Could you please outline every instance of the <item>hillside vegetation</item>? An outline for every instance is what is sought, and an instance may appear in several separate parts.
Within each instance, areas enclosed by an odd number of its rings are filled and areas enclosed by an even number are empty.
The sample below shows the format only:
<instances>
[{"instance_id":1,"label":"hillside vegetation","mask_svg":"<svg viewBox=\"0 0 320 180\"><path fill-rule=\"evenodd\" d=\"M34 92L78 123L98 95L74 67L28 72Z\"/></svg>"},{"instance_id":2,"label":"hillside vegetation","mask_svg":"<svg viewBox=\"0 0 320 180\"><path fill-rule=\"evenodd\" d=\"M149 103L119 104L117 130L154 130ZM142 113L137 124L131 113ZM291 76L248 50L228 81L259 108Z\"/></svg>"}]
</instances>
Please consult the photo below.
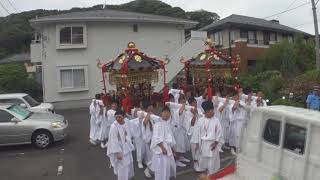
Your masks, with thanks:
<instances>
[{"instance_id":1,"label":"hillside vegetation","mask_svg":"<svg viewBox=\"0 0 320 180\"><path fill-rule=\"evenodd\" d=\"M61 11L57 10L45 10L41 9L23 12L16 14L12 14L6 17L0 17L0 59L8 55L21 52L28 52L30 43L32 39L33 32L33 28L29 25L29 20L33 18L38 17L52 15L62 13L85 11L93 10L102 9L102 5L97 5L92 7L86 8L73 8L69 10L65 10ZM119 5L107 5L106 9L120 10L161 15L173 17L183 18L191 20L197 21L200 23L193 29L197 29L216 21L220 18L216 13L202 10L190 12L185 11L179 7L173 7L167 4L157 0L136 0L131 2Z\"/></svg>"}]
</instances>

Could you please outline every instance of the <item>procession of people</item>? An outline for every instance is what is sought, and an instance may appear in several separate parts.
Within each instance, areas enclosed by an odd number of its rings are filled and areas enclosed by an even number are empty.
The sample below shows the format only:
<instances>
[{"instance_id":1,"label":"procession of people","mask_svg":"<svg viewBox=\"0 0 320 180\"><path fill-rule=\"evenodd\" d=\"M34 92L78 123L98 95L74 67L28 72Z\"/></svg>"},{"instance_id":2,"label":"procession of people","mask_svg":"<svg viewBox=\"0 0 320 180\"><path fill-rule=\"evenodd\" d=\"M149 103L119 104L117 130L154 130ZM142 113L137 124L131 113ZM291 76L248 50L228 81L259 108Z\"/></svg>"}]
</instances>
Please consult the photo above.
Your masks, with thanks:
<instances>
[{"instance_id":1,"label":"procession of people","mask_svg":"<svg viewBox=\"0 0 320 180\"><path fill-rule=\"evenodd\" d=\"M220 166L220 153L224 151L230 151L233 156L240 151L240 140L242 132L253 108L266 105L259 92L255 97L251 91L246 95L240 89L232 94L226 94L217 91L212 97L208 96L207 89L202 92L200 96L193 91L184 91L180 89L178 85L174 83L174 89L169 90L170 101L164 103L162 107L155 107L154 102L151 102L150 98L143 98L139 106L135 107L129 107L130 112L125 112L128 107L124 107L124 101L114 100L109 104L105 104L102 99L103 95L96 95L90 106L90 143L94 145L99 145L106 150L107 161L110 162L119 180L126 180L134 177L134 162L136 162L139 169L144 169L144 173L147 178L153 177L157 180L168 180L172 177L176 177L176 167L184 167L188 164L192 164L195 172L203 173L209 175L219 172ZM134 150L136 155L134 161L133 156Z\"/></svg>"},{"instance_id":2,"label":"procession of people","mask_svg":"<svg viewBox=\"0 0 320 180\"><path fill-rule=\"evenodd\" d=\"M97 66L101 69L104 94L96 95L90 106L90 143L106 149L107 160L111 165L118 180L127 180L134 177L134 162L147 178L153 178L157 180L168 180L176 175L176 167L183 168L190 164L196 172L206 176L216 174L220 169L220 152L229 151L234 156L240 151L241 135L253 108L266 105L261 92L254 93L249 90L243 91L238 82L240 56L232 57L217 51L212 41L208 40L204 44L208 47L196 56L188 60L180 59L184 66L185 78L178 77L170 90L166 80L166 66L169 62L148 56L137 49L134 42L129 42L125 51L114 60L105 64L98 62ZM162 95L154 93L153 84L159 81L160 74L163 78L163 84ZM116 90L107 94L107 85L115 85Z\"/></svg>"}]
</instances>

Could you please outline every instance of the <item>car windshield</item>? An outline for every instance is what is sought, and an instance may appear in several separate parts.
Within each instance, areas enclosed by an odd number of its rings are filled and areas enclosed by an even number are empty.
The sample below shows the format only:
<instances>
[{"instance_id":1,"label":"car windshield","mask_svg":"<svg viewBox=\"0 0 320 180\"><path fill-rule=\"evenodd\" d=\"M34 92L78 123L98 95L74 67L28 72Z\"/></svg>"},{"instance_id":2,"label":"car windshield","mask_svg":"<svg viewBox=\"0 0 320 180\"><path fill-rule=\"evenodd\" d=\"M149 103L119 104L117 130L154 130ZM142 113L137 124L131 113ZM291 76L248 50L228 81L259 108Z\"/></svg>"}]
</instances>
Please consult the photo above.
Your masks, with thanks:
<instances>
[{"instance_id":1,"label":"car windshield","mask_svg":"<svg viewBox=\"0 0 320 180\"><path fill-rule=\"evenodd\" d=\"M28 95L26 96L24 96L23 99L32 107L34 107L40 105L40 103L38 102L30 96Z\"/></svg>"},{"instance_id":2,"label":"car windshield","mask_svg":"<svg viewBox=\"0 0 320 180\"><path fill-rule=\"evenodd\" d=\"M28 110L18 105L12 105L14 106L9 106L11 107L7 108L9 112L13 113L12 114L20 119L24 120L28 118L32 113L33 112L28 111Z\"/></svg>"}]
</instances>

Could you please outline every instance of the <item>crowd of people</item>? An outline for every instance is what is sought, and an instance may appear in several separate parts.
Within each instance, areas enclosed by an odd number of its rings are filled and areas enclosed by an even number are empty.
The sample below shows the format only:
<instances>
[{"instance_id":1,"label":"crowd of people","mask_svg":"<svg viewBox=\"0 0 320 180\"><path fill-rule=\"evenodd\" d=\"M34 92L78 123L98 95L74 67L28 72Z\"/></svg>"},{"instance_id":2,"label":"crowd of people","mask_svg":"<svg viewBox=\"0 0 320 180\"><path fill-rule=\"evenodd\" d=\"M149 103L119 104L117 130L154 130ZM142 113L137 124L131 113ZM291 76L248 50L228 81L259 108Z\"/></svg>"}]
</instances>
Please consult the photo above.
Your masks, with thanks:
<instances>
[{"instance_id":1,"label":"crowd of people","mask_svg":"<svg viewBox=\"0 0 320 180\"><path fill-rule=\"evenodd\" d=\"M132 154L135 150L137 166L141 169L145 168L144 173L146 177L150 178L154 176L155 180L168 180L172 177L176 177L176 167L185 167L188 163L192 163L195 171L207 174L215 174L220 168L220 157L219 153L229 149L234 156L239 151L241 132L247 121L250 115L250 107L266 106L266 102L262 99L262 95L259 91L256 95L251 92L246 95L240 89L236 94L225 95L218 92L212 97L208 96L207 89L198 98L190 91L185 92L174 86L169 92L170 101L166 102L160 113L157 114L153 104L149 99L143 99L139 107L132 108L130 113L126 112L116 101L112 102L111 107L106 107L102 100L100 95L96 95L90 106L90 142L94 145L99 145L107 150L107 155L115 174L119 180L128 180L134 176L134 171L133 166L134 162ZM192 157L187 157L187 152L191 152Z\"/></svg>"}]
</instances>

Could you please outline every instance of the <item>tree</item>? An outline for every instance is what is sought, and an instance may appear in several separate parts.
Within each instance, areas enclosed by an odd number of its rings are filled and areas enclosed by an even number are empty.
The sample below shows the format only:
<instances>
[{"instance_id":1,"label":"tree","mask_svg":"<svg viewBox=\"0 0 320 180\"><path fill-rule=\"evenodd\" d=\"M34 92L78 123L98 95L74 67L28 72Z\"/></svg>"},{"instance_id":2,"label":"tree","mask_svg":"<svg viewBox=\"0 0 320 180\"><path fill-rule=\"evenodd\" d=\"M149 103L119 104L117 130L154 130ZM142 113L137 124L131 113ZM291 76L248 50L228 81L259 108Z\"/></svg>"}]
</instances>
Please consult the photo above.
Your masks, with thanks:
<instances>
[{"instance_id":1,"label":"tree","mask_svg":"<svg viewBox=\"0 0 320 180\"><path fill-rule=\"evenodd\" d=\"M273 70L279 71L286 77L292 78L302 73L315 67L315 63L314 43L304 40L303 35L297 35L293 43L291 43L286 40L279 43L271 46L258 62L256 72L260 72L264 71Z\"/></svg>"},{"instance_id":2,"label":"tree","mask_svg":"<svg viewBox=\"0 0 320 180\"><path fill-rule=\"evenodd\" d=\"M293 101L297 102L301 104L305 104L305 102L306 98L311 91L312 91L313 87L320 84L320 71L316 70L310 70L303 74L298 76L291 80L286 83L284 83L284 87L279 93L284 96L288 96L290 94L288 93L293 93Z\"/></svg>"},{"instance_id":3,"label":"tree","mask_svg":"<svg viewBox=\"0 0 320 180\"><path fill-rule=\"evenodd\" d=\"M0 65L0 93L19 93L24 92L29 94L39 100L42 98L42 90L41 85L34 79L36 78L29 78L24 65L22 64L3 64L5 65Z\"/></svg>"},{"instance_id":4,"label":"tree","mask_svg":"<svg viewBox=\"0 0 320 180\"><path fill-rule=\"evenodd\" d=\"M32 39L33 31L34 31L29 22L30 19L43 16L54 15L59 13L63 13L85 11L102 9L102 5L100 4L92 7L86 8L73 8L69 10L65 10L61 11L57 10L38 10L28 11L16 14L12 14L6 17L0 17L0 58L4 57L11 54L23 52L29 50L29 46ZM116 10L129 11L152 14L188 19L200 22L195 28L200 28L209 24L219 19L219 16L215 13L202 10L193 12L186 12L179 7L173 7L165 3L158 0L136 0L128 3L117 5L107 5L106 8Z\"/></svg>"},{"instance_id":5,"label":"tree","mask_svg":"<svg viewBox=\"0 0 320 180\"><path fill-rule=\"evenodd\" d=\"M247 88L251 88L254 92L261 91L263 92L266 98L272 101L280 97L280 94L277 93L282 89L283 85L284 79L280 71L266 71L253 75L242 75L239 80L242 87L246 89Z\"/></svg>"},{"instance_id":6,"label":"tree","mask_svg":"<svg viewBox=\"0 0 320 180\"><path fill-rule=\"evenodd\" d=\"M192 29L198 29L210 24L219 20L220 18L217 13L207 11L203 10L198 10L200 11L187 12L186 15L188 19L193 20L199 22L199 24L194 28Z\"/></svg>"}]
</instances>

